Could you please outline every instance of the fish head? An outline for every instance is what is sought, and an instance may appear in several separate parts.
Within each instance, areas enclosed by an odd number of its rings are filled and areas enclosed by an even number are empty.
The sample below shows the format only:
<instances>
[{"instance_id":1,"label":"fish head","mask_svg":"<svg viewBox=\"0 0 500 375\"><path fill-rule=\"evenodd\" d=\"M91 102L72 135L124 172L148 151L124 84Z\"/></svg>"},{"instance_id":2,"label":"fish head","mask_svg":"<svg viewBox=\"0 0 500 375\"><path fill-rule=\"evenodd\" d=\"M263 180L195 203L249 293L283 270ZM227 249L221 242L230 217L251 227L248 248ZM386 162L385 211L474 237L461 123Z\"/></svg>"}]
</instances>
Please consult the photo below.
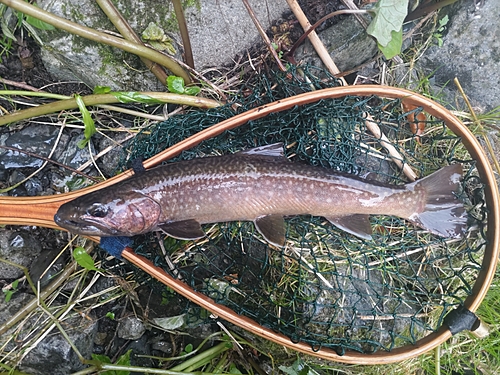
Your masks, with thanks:
<instances>
[{"instance_id":1,"label":"fish head","mask_svg":"<svg viewBox=\"0 0 500 375\"><path fill-rule=\"evenodd\" d=\"M115 191L112 195L97 191L79 197L60 206L54 218L55 223L73 233L105 237L114 236L132 236L149 232L155 230L160 218L161 208L158 202L151 198L138 192L127 192L122 194Z\"/></svg>"}]
</instances>

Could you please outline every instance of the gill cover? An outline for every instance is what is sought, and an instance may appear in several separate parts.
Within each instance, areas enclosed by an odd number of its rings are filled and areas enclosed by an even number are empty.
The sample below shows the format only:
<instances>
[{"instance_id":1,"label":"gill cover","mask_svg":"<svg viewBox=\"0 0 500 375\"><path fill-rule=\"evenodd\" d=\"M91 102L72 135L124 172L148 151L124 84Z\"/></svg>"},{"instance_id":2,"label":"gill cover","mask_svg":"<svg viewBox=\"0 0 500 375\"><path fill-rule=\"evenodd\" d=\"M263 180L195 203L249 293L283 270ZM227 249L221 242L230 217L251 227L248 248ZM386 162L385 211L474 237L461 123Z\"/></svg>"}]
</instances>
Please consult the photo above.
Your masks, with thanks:
<instances>
[{"instance_id":1,"label":"gill cover","mask_svg":"<svg viewBox=\"0 0 500 375\"><path fill-rule=\"evenodd\" d=\"M78 198L72 201L66 203L60 207L54 218L55 221L59 226L77 234L103 236L132 236L148 232L156 229L161 211L160 205L154 200L146 196L139 193L128 193L127 196L118 196L111 200L104 200L99 191Z\"/></svg>"}]
</instances>

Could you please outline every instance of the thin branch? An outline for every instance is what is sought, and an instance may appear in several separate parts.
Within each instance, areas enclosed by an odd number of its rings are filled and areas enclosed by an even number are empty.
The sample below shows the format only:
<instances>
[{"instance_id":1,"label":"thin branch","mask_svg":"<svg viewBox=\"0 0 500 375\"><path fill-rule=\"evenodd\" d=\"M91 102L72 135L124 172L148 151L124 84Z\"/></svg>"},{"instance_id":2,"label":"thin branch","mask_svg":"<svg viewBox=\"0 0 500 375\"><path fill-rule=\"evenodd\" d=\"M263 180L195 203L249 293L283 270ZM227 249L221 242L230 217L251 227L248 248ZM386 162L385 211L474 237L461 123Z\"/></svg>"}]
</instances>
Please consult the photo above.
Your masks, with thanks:
<instances>
[{"instance_id":1,"label":"thin branch","mask_svg":"<svg viewBox=\"0 0 500 375\"><path fill-rule=\"evenodd\" d=\"M188 73L183 69L168 56L148 47L100 32L93 29L73 22L45 11L22 0L0 0L0 2L20 12L38 19L60 29L96 42L103 43L146 58L167 68L174 74L183 78L186 83L190 83L191 79Z\"/></svg>"},{"instance_id":2,"label":"thin branch","mask_svg":"<svg viewBox=\"0 0 500 375\"><path fill-rule=\"evenodd\" d=\"M281 71L285 72L287 70L283 64L271 42L265 31L260 23L247 0L243 0L243 4L244 4L248 12L258 31L266 45L268 49L274 58L277 64Z\"/></svg>"},{"instance_id":3,"label":"thin branch","mask_svg":"<svg viewBox=\"0 0 500 375\"><path fill-rule=\"evenodd\" d=\"M6 85L12 86L20 88L24 90L34 91L37 92L41 92L42 90L26 84L27 83L18 82L6 79L0 77L0 83L2 83Z\"/></svg>"},{"instance_id":4,"label":"thin branch","mask_svg":"<svg viewBox=\"0 0 500 375\"><path fill-rule=\"evenodd\" d=\"M287 53L287 55L293 58L294 53L298 46L300 46L308 35L312 32L324 22L329 19L342 14L350 14L369 13L365 10L338 10L327 15L323 17L314 24L301 35L301 36L294 44Z\"/></svg>"},{"instance_id":5,"label":"thin branch","mask_svg":"<svg viewBox=\"0 0 500 375\"><path fill-rule=\"evenodd\" d=\"M19 148L2 145L0 145L0 148L12 151L21 153L33 157L40 159L66 169L72 172L73 173L80 175L96 183L101 181L86 174L68 166L47 157L42 156L25 150Z\"/></svg>"},{"instance_id":6,"label":"thin branch","mask_svg":"<svg viewBox=\"0 0 500 375\"><path fill-rule=\"evenodd\" d=\"M184 57L187 65L193 69L194 69L194 60L186 21L183 10L181 0L172 0L173 5L174 7L174 11L176 16L183 45L184 49Z\"/></svg>"},{"instance_id":7,"label":"thin branch","mask_svg":"<svg viewBox=\"0 0 500 375\"><path fill-rule=\"evenodd\" d=\"M52 113L70 109L78 107L75 98L62 100L52 103L41 105L37 107L26 109L2 116L0 116L0 126L28 118L45 115ZM169 103L183 105L187 105L204 108L214 108L222 105L215 100L192 96L177 94L157 92L138 92L137 94L146 96L164 103ZM112 94L98 94L96 95L90 95L82 97L86 106L90 106L94 105L120 103L119 98ZM114 93L119 96L120 93Z\"/></svg>"},{"instance_id":8,"label":"thin branch","mask_svg":"<svg viewBox=\"0 0 500 375\"><path fill-rule=\"evenodd\" d=\"M145 45L140 38L110 0L96 0L97 3L113 24L124 38L135 43ZM141 60L163 85L166 85L167 75L163 69L156 63L144 57L140 56Z\"/></svg>"},{"instance_id":9,"label":"thin branch","mask_svg":"<svg viewBox=\"0 0 500 375\"><path fill-rule=\"evenodd\" d=\"M335 64L332 59L326 48L322 42L319 38L315 31L312 31L308 37L322 61L325 65L330 73L336 76L340 71ZM288 5L298 20L305 32L310 29L311 25L301 8L297 1L298 0L287 0ZM338 79L340 79L345 86L347 83L342 77Z\"/></svg>"},{"instance_id":10,"label":"thin branch","mask_svg":"<svg viewBox=\"0 0 500 375\"><path fill-rule=\"evenodd\" d=\"M359 9L352 0L341 0L344 5L351 10L359 10ZM360 14L356 14L355 12L355 16L360 23L363 27L365 29L368 27L368 23L365 18L363 18Z\"/></svg>"},{"instance_id":11,"label":"thin branch","mask_svg":"<svg viewBox=\"0 0 500 375\"><path fill-rule=\"evenodd\" d=\"M385 148L393 162L401 169L410 181L415 181L417 177L416 173L413 171L409 165L403 162L404 158L403 157L388 139L374 120L370 114L365 113L366 117L365 123L367 128L379 141L381 146Z\"/></svg>"}]
</instances>

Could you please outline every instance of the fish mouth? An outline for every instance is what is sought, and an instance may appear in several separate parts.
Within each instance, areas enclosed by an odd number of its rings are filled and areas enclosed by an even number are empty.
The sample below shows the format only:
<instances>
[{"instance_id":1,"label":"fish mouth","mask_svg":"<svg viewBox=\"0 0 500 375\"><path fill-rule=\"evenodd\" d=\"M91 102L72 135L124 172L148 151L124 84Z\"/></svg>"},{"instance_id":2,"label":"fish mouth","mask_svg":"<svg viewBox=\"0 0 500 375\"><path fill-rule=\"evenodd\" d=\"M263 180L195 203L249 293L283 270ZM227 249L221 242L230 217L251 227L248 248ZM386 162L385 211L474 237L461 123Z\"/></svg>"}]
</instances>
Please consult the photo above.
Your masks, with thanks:
<instances>
[{"instance_id":1,"label":"fish mouth","mask_svg":"<svg viewBox=\"0 0 500 375\"><path fill-rule=\"evenodd\" d=\"M105 228L99 225L96 225L87 221L76 220L68 219L62 217L57 214L54 217L54 222L59 226L73 233L83 235L111 236L115 236L119 234L116 231Z\"/></svg>"}]
</instances>

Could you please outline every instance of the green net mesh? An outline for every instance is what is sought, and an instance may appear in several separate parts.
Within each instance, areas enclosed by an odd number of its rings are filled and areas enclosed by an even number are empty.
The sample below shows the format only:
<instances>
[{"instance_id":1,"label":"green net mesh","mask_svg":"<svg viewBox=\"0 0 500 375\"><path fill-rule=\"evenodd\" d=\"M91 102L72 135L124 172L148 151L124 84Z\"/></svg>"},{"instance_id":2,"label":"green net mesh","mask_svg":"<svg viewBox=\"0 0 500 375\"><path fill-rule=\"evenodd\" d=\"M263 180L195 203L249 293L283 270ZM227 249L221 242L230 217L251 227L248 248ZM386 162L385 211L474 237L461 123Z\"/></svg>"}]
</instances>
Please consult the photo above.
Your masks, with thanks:
<instances>
[{"instance_id":1,"label":"green net mesh","mask_svg":"<svg viewBox=\"0 0 500 375\"><path fill-rule=\"evenodd\" d=\"M463 163L465 174L460 198L466 205L470 217L467 235L461 239L447 239L434 236L396 217L375 216L371 218L374 233L372 241L363 241L334 227L323 218L306 216L286 218L287 245L282 249L269 246L249 222L221 223L203 226L208 236L200 241L182 241L162 236L163 251L155 234L136 237L134 250L205 295L266 327L286 335L293 341L308 342L314 350L324 347L331 348L342 354L346 349L367 353L396 348L413 343L440 327L446 314L461 304L472 291L473 284L478 275L486 242L483 231L487 208L482 195L483 186L477 175L474 162L458 137L447 129L443 121L428 116L424 135L417 137L411 131L400 101L381 98L348 96L295 107L246 124L207 141L181 154L177 160L233 152L261 145L282 142L291 161L319 165L358 175L367 175L384 183L401 184L408 181L387 155L379 140L365 128L366 113L370 114L404 159L420 177L451 163ZM319 69L305 68L290 74L274 73L245 87L225 107L208 110L194 110L151 127L130 145L126 159L147 158L199 131L248 109L302 92L333 86L337 81ZM201 314L186 300L182 308L192 322L199 321Z\"/></svg>"}]
</instances>

